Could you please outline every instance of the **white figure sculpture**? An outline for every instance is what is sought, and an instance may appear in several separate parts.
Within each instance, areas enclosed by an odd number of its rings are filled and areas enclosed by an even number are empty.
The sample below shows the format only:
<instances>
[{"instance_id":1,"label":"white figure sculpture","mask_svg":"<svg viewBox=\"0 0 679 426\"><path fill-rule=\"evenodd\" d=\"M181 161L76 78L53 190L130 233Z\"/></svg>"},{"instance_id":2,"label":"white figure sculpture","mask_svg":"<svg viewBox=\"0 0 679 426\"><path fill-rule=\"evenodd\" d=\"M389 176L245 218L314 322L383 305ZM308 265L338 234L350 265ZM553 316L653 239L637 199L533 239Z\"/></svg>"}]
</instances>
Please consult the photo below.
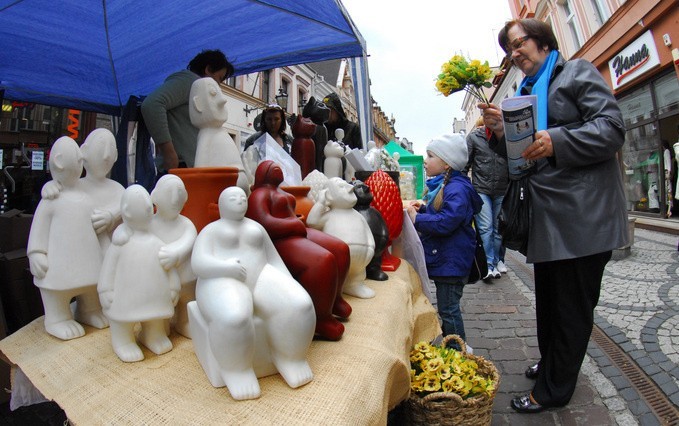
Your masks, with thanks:
<instances>
[{"instance_id":1,"label":"white figure sculpture","mask_svg":"<svg viewBox=\"0 0 679 426\"><path fill-rule=\"evenodd\" d=\"M199 129L194 167L236 167L240 170L237 185L249 194L249 184L240 155L238 148L226 129L222 126L228 120L228 112L226 106L227 98L222 92L216 81L210 77L206 77L196 80L192 85L190 93L189 112L191 123Z\"/></svg>"},{"instance_id":2,"label":"white figure sculpture","mask_svg":"<svg viewBox=\"0 0 679 426\"><path fill-rule=\"evenodd\" d=\"M181 289L172 322L174 330L186 337L191 338L188 321L187 303L195 299L195 290L196 278L192 271L190 263L193 246L197 233L195 226L189 219L179 214L188 200L188 195L182 179L175 175L167 174L160 178L151 194L151 200L156 207L156 211L151 222L151 232L162 240L165 244L160 250L159 254L161 263L165 269L173 268L177 270L181 285Z\"/></svg>"},{"instance_id":3,"label":"white figure sculpture","mask_svg":"<svg viewBox=\"0 0 679 426\"><path fill-rule=\"evenodd\" d=\"M51 173L60 191L58 198L41 200L36 209L28 240L27 251L31 271L35 285L39 287L45 311L45 328L48 333L62 340L67 340L83 336L85 331L79 322L99 328L108 327L108 321L102 314L96 288L102 262L102 250L92 225L93 199L78 183L83 169L83 161L81 152L75 141L68 137L61 137L53 145L49 161ZM70 301L76 296L75 314L71 312Z\"/></svg>"},{"instance_id":4,"label":"white figure sculpture","mask_svg":"<svg viewBox=\"0 0 679 426\"><path fill-rule=\"evenodd\" d=\"M121 208L123 223L114 232L112 244L105 256L97 289L105 314L110 322L112 345L115 353L123 362L134 362L144 360L144 355L135 338L134 328L137 323L141 323L140 342L154 353L159 355L170 351L173 346L166 334L165 321L173 316L180 289L179 277L176 270L162 260L161 250L166 244L150 231L153 214L153 207L149 193L141 185L132 185L125 190L121 200Z\"/></svg>"},{"instance_id":5,"label":"white figure sculpture","mask_svg":"<svg viewBox=\"0 0 679 426\"><path fill-rule=\"evenodd\" d=\"M118 182L107 177L118 157L115 136L107 129L99 128L94 130L89 134L80 148L82 154L84 168L87 174L77 182L78 188L88 194L92 198L94 205L91 218L93 226L97 234L103 253L105 253L110 244L112 232L120 222L120 199L125 188ZM43 188L41 192L42 198L53 199L58 197L61 189L57 181L49 181Z\"/></svg>"},{"instance_id":6,"label":"white figure sculpture","mask_svg":"<svg viewBox=\"0 0 679 426\"><path fill-rule=\"evenodd\" d=\"M354 186L340 178L336 177L329 179L326 190L320 193L318 199L309 213L307 219L307 226L315 228L342 240L349 246L351 259L350 266L343 288L344 293L361 298L371 298L375 296L375 292L365 284L366 274L366 268L374 254L375 242L371 231L364 217L352 207L358 202L354 190Z\"/></svg>"},{"instance_id":7,"label":"white figure sculpture","mask_svg":"<svg viewBox=\"0 0 679 426\"><path fill-rule=\"evenodd\" d=\"M228 187L219 196L220 219L207 225L196 238L192 258L192 267L198 278L196 289L196 301L189 303L190 326L196 354L212 385L218 387L226 385L235 400L255 399L261 395L257 378L279 372L290 387L295 388L310 382L314 376L306 360L306 353L314 335L315 314L311 298L301 285L291 276L265 230L259 223L244 217L248 205L245 193L239 187Z\"/></svg>"},{"instance_id":8,"label":"white figure sculpture","mask_svg":"<svg viewBox=\"0 0 679 426\"><path fill-rule=\"evenodd\" d=\"M321 190L325 189L327 186L328 177L318 170L313 170L303 179L302 184L304 186L309 186L310 190L307 196L315 202Z\"/></svg>"},{"instance_id":9,"label":"white figure sculpture","mask_svg":"<svg viewBox=\"0 0 679 426\"><path fill-rule=\"evenodd\" d=\"M324 174L329 178L338 177L342 177L342 158L344 155L344 149L342 145L335 141L328 141L324 148L324 153L325 157L324 164Z\"/></svg>"}]
</instances>

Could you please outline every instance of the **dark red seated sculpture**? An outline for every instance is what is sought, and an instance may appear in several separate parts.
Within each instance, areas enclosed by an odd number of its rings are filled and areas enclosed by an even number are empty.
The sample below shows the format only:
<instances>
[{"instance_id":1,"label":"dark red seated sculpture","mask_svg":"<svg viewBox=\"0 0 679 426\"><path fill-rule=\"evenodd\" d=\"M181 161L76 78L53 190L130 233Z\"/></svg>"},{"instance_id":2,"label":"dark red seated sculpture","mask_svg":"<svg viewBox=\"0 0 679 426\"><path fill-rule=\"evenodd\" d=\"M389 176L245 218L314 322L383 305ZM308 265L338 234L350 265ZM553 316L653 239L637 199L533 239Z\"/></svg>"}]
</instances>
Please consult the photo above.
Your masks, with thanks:
<instances>
[{"instance_id":1,"label":"dark red seated sculpture","mask_svg":"<svg viewBox=\"0 0 679 426\"><path fill-rule=\"evenodd\" d=\"M266 160L258 166L255 175L255 182L248 200L247 217L256 221L266 229L276 248L293 277L303 286L312 298L316 314L316 336L330 340L339 340L344 332L344 326L333 314L341 318L347 318L351 312L351 307L342 297L342 287L348 271L350 258L349 247L343 241L317 230L305 226L295 213L295 197L277 188L283 180L283 170L272 161Z\"/></svg>"}]
</instances>

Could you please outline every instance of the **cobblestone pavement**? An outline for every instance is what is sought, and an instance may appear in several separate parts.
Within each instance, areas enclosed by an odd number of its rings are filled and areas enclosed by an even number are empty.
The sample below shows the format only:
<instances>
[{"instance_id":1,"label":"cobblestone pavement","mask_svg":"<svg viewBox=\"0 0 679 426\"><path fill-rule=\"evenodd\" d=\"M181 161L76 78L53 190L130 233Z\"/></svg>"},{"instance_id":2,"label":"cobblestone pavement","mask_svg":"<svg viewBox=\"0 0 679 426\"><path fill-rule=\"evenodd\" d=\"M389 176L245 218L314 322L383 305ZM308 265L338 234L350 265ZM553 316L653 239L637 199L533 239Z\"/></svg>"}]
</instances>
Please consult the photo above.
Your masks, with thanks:
<instances>
[{"instance_id":1,"label":"cobblestone pavement","mask_svg":"<svg viewBox=\"0 0 679 426\"><path fill-rule=\"evenodd\" d=\"M667 396L670 415L676 415L679 404L679 256L677 250L678 236L636 228L635 241L629 256L609 262L605 271L599 305L595 314L595 332L600 329L601 340L591 339L574 396L568 406L532 415L515 413L509 406L510 398L531 391L533 382L523 375L525 368L539 359L536 335L532 265L526 265L524 256L509 250L505 259L510 271L490 284L481 282L465 287L462 305L468 344L473 347L474 353L492 361L503 376L493 410L493 425L644 425L679 424L679 420L667 421L662 417L668 412L660 410L663 406L647 397L656 391L662 401L666 401L662 394ZM637 381L627 373L638 372L642 380ZM431 285L433 295L436 289Z\"/></svg>"}]
</instances>

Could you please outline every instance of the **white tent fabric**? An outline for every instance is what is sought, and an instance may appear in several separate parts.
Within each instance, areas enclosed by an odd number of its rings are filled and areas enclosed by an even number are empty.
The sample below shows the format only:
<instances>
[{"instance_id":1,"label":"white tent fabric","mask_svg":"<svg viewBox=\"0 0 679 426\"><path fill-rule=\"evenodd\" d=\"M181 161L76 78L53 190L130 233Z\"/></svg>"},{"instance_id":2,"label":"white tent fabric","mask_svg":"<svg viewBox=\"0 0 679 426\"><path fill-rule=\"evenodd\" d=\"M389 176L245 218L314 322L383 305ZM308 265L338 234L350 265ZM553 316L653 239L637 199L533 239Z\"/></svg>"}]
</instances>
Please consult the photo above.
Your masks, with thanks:
<instances>
[{"instance_id":1,"label":"white tent fabric","mask_svg":"<svg viewBox=\"0 0 679 426\"><path fill-rule=\"evenodd\" d=\"M0 90L5 90L5 98L118 115L130 95L146 95L165 80L167 75L185 67L194 55L204 49L221 49L235 66L237 75L289 65L365 55L365 43L339 0L159 0L0 0Z\"/></svg>"}]
</instances>

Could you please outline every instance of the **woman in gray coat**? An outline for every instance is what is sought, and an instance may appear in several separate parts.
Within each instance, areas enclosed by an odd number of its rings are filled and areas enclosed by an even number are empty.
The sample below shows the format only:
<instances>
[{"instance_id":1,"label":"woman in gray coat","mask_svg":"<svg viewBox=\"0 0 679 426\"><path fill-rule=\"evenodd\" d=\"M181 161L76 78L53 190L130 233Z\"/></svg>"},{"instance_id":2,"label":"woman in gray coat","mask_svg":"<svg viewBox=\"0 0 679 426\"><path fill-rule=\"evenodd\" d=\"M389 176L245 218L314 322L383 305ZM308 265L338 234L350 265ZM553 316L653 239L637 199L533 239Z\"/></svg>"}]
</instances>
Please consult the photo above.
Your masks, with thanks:
<instances>
[{"instance_id":1,"label":"woman in gray coat","mask_svg":"<svg viewBox=\"0 0 679 426\"><path fill-rule=\"evenodd\" d=\"M521 19L508 22L499 34L499 43L513 62L526 75L516 95L534 94L538 99L537 131L534 142L521 154L524 158L538 162L530 178L532 212L526 262L534 263L537 330L541 360L526 370L526 376L537 379L531 394L516 397L511 402L512 408L519 412L534 413L549 407L565 406L571 399L593 326L593 313L598 301L604 269L612 254L612 250L628 244L627 217L621 176L616 154L623 147L625 130L620 110L608 86L594 65L582 59L567 61L559 54L556 38L547 23L534 19ZM490 143L499 153L504 149L504 132L500 109L495 105L481 104L485 124L492 132Z\"/></svg>"}]
</instances>

